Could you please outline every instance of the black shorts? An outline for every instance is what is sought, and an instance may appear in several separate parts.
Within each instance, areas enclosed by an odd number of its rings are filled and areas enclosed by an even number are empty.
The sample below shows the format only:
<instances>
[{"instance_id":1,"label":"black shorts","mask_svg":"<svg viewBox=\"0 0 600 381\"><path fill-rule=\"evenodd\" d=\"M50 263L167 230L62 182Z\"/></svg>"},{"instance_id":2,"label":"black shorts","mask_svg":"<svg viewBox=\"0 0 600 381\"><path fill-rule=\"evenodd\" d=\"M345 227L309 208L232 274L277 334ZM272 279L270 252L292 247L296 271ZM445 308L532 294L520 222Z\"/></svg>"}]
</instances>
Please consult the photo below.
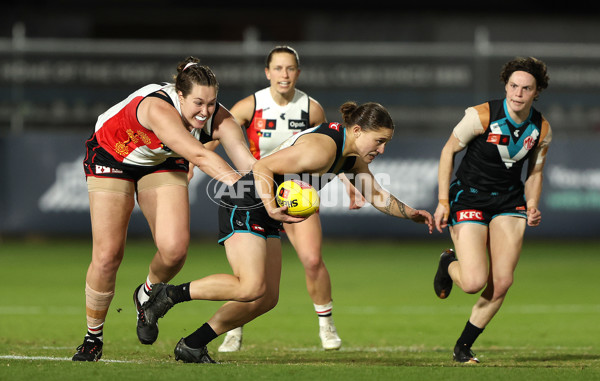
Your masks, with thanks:
<instances>
[{"instance_id":1,"label":"black shorts","mask_svg":"<svg viewBox=\"0 0 600 381\"><path fill-rule=\"evenodd\" d=\"M143 177L149 174L157 172L188 172L189 168L189 163L186 159L179 157L170 157L160 164L151 166L133 165L120 162L115 159L105 150L98 144L94 135L86 143L86 156L83 163L86 177L90 176L99 177L104 177L128 180L136 182Z\"/></svg>"},{"instance_id":2,"label":"black shorts","mask_svg":"<svg viewBox=\"0 0 600 381\"><path fill-rule=\"evenodd\" d=\"M240 179L231 189L231 193L222 196L221 199L218 213L219 223L219 244L224 244L224 241L235 233L248 233L257 235L265 238L280 238L280 230L282 230L282 224L269 216L260 199L256 194L255 190L253 173L251 172ZM241 189L244 191L236 192Z\"/></svg>"},{"instance_id":3,"label":"black shorts","mask_svg":"<svg viewBox=\"0 0 600 381\"><path fill-rule=\"evenodd\" d=\"M455 180L451 185L449 194L450 200L450 217L448 222L450 226L456 225L462 223L475 223L488 225L492 219L500 215L527 218L527 210L523 187L519 186L506 192L485 192L468 186L464 184L459 180Z\"/></svg>"}]
</instances>

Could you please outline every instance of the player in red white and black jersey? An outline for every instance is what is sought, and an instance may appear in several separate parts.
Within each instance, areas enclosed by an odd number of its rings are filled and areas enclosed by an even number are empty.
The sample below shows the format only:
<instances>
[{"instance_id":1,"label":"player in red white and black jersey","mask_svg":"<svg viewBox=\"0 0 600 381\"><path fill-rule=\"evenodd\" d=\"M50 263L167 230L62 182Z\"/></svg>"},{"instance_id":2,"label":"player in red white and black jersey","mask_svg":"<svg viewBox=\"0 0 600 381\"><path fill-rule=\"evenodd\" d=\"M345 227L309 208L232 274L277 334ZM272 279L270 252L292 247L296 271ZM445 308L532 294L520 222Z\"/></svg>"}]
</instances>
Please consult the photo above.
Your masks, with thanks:
<instances>
[{"instance_id":1,"label":"player in red white and black jersey","mask_svg":"<svg viewBox=\"0 0 600 381\"><path fill-rule=\"evenodd\" d=\"M448 225L456 252L450 248L442 253L434 280L434 289L439 298L446 299L454 282L466 293L474 294L483 291L473 308L469 319L454 348L454 360L464 363L479 363L470 348L500 308L513 281L513 276L520 254L526 226L538 226L541 220L541 213L538 208L542 189L543 170L552 133L548 122L532 104L548 85L546 63L531 57L511 60L502 67L500 77L505 86L506 97L467 108L463 118L456 127L442 150L439 164L438 181L439 204L434 215L436 226L439 232ZM456 172L456 178L451 182L455 155L466 148L466 152ZM526 162L526 181L521 179Z\"/></svg>"},{"instance_id":2,"label":"player in red white and black jersey","mask_svg":"<svg viewBox=\"0 0 600 381\"><path fill-rule=\"evenodd\" d=\"M231 112L240 124L245 127L251 152L258 160L273 153L283 141L291 136L307 129L321 124L326 121L325 113L321 105L314 99L295 87L300 74L298 53L290 46L277 46L270 51L265 62L265 75L270 82L270 86L242 99L231 108ZM320 219L318 212L300 224L284 224L285 231L305 269L306 286L313 303L319 322L319 335L323 348L327 350L338 350L342 343L335 326L332 314L333 305L331 280L321 254L322 235ZM240 350L242 341L242 326L226 334L219 351L228 352ZM357 209L363 201L362 195L358 194L345 176L341 174L340 179L346 185L351 202L350 209Z\"/></svg>"},{"instance_id":3,"label":"player in red white and black jersey","mask_svg":"<svg viewBox=\"0 0 600 381\"><path fill-rule=\"evenodd\" d=\"M143 344L152 344L158 335L158 327L146 325L141 309L153 283L167 282L177 274L185 262L189 241L188 161L209 175L228 184L234 183L241 177L218 155L202 144L216 139L223 145L237 169L249 171L255 161L248 148L242 131L231 114L217 102L218 82L210 68L200 65L198 58L190 57L178 65L175 83L152 84L143 87L99 116L94 132L86 144L87 155L84 160L84 167L89 193L93 243L92 259L87 272L85 290L86 300L87 334L73 357L73 361L97 361L102 355L104 325L108 309L114 294L117 272L124 253L128 225L136 200L149 224L157 250L150 264L147 279L134 293L134 300L138 314L138 337Z\"/></svg>"},{"instance_id":4,"label":"player in red white and black jersey","mask_svg":"<svg viewBox=\"0 0 600 381\"><path fill-rule=\"evenodd\" d=\"M300 69L296 69L296 73L289 69L279 68L286 63L279 62L291 57L289 64L295 62L292 55L285 53L273 53L270 65L274 68L267 67L267 77L273 80L272 86L258 91L252 95L240 101L231 108L235 116L240 118L240 124L245 125L251 151L257 159L271 154L281 143L292 135L311 127L318 125L326 120L323 109L318 102L300 90L295 88L295 85Z\"/></svg>"}]
</instances>

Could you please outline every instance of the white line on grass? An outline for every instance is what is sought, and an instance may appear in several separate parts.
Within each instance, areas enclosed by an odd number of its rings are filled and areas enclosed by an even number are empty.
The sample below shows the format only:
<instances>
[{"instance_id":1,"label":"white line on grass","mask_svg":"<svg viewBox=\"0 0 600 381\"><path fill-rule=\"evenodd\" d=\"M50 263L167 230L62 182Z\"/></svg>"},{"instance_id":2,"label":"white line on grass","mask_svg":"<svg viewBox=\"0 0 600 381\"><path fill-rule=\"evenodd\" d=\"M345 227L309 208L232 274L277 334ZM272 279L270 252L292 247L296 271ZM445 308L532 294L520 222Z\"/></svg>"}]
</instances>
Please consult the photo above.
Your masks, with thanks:
<instances>
[{"instance_id":1,"label":"white line on grass","mask_svg":"<svg viewBox=\"0 0 600 381\"><path fill-rule=\"evenodd\" d=\"M355 352L388 353L401 352L405 353L409 352L414 353L436 351L451 351L447 348L416 346L384 346L382 347L345 347L340 349L340 352ZM0 355L0 360L19 360L42 361L73 361L70 357L31 356L4 355ZM560 346L549 346L545 347L535 347L534 353L553 351L559 353L577 351L589 351L594 349L591 347L571 347L567 348ZM483 350L510 351L517 351L531 350L532 348L525 347L505 346L491 346L479 348ZM323 348L314 346L313 347L293 348L276 348L275 351L306 352L322 352ZM142 360L135 361L129 360L115 360L102 358L99 362L116 363L135 363L142 364L146 362ZM157 360L151 360L154 362Z\"/></svg>"},{"instance_id":2,"label":"white line on grass","mask_svg":"<svg viewBox=\"0 0 600 381\"><path fill-rule=\"evenodd\" d=\"M0 355L0 360L36 360L59 361L72 361L71 357L60 357L38 356L27 356L5 355ZM117 363L142 363L138 361L118 360L104 359L100 359L101 362Z\"/></svg>"}]
</instances>

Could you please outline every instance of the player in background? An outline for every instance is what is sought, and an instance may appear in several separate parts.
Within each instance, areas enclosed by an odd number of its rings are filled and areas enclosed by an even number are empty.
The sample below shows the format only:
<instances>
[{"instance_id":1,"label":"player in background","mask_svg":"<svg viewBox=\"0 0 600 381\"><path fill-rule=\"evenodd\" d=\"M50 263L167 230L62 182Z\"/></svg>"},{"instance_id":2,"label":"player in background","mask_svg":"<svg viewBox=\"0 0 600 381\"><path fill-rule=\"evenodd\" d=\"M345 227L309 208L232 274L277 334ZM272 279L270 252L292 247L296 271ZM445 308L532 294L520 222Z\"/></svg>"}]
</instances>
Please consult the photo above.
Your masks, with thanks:
<instances>
[{"instance_id":1,"label":"player in background","mask_svg":"<svg viewBox=\"0 0 600 381\"><path fill-rule=\"evenodd\" d=\"M96 361L101 358L103 346L103 329L109 307L114 294L117 272L123 258L129 221L136 199L149 225L157 250L150 264L147 279L133 294L138 314L137 336L143 344L150 344L157 339L158 326L146 324L141 305L146 299L152 284L171 280L185 263L189 242L188 161L209 175L231 185L241 177L220 156L204 147L203 143L215 139L220 141L235 166L240 169L250 170L255 160L249 152L243 132L231 114L217 101L218 83L213 73L207 66L200 66L198 58L190 57L178 65L174 83L150 84L138 90L99 116L94 132L86 144L87 155L83 161L89 195L93 245L91 262L87 272L85 289L87 325L87 334L72 359L76 361Z\"/></svg>"},{"instance_id":2,"label":"player in background","mask_svg":"<svg viewBox=\"0 0 600 381\"><path fill-rule=\"evenodd\" d=\"M307 219L288 215L285 207L278 207L275 201L275 190L285 176L309 174L308 179L318 191L337 174L342 172L353 173L351 180L367 201L384 214L426 224L430 234L433 229L433 218L427 211L413 209L400 201L380 186L369 169L369 165L378 155L383 154L386 144L391 140L394 130L392 118L384 107L376 103L367 103L360 106L353 102L347 102L340 107L344 123L325 123L292 136L280 146L280 150L255 162L252 172L243 177L221 197L221 204L219 209L220 243L225 246L226 254L234 274L213 274L197 280L179 285L156 284L151 291L150 298L142 307L148 324L155 324L174 304L192 300L229 300L204 324L194 332L179 341L174 350L176 360L197 363L214 363L205 346L219 335L248 322L274 308L278 301L281 270L281 243L279 237L281 223L301 223Z\"/></svg>"},{"instance_id":3,"label":"player in background","mask_svg":"<svg viewBox=\"0 0 600 381\"><path fill-rule=\"evenodd\" d=\"M472 309L470 317L454 348L454 360L463 363L479 363L471 349L472 345L500 308L513 281L514 272L519 259L526 225L538 226L541 220L541 213L538 208L542 189L543 170L552 133L548 122L532 104L547 86L549 80L545 63L529 56L508 61L501 69L500 78L505 87L505 98L486 102L466 109L465 115L455 128L442 150L439 163L439 202L434 215L436 227L439 232L448 225L455 250L448 249L441 254L437 272L434 278L434 290L439 298L447 298L455 282L465 293L474 294L483 291ZM455 155L466 148L468 148L458 167L455 179L451 182ZM526 181L521 181L522 170L526 161Z\"/></svg>"},{"instance_id":4,"label":"player in background","mask_svg":"<svg viewBox=\"0 0 600 381\"><path fill-rule=\"evenodd\" d=\"M326 121L325 113L321 105L314 99L295 87L300 74L298 53L290 46L277 46L269 52L265 62L265 74L271 85L239 101L231 108L231 112L238 122L246 129L251 151L258 160L269 155L287 138L310 127L318 126ZM319 336L324 350L338 350L342 343L335 326L332 314L333 305L331 279L323 259L321 250L322 242L322 232L320 218L318 213L300 223L283 225L286 233L304 267L307 291L312 300L319 323ZM243 327L238 327L228 332L219 348L219 352L231 352L241 350ZM350 209L359 208L364 200L343 174L340 178L346 185L351 202Z\"/></svg>"}]
</instances>

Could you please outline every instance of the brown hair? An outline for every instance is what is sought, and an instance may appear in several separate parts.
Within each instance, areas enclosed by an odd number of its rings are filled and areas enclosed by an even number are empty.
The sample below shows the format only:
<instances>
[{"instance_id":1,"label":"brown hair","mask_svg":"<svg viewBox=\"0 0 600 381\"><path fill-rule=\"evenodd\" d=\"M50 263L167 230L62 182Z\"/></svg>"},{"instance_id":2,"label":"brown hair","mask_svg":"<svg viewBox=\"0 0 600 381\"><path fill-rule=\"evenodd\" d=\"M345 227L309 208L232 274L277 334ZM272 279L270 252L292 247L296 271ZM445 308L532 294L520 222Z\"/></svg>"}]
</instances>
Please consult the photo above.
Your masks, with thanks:
<instances>
[{"instance_id":1,"label":"brown hair","mask_svg":"<svg viewBox=\"0 0 600 381\"><path fill-rule=\"evenodd\" d=\"M190 93L194 85L199 85L204 86L215 87L218 93L219 88L219 84L214 73L212 71L208 66L199 65L200 61L197 57L190 56L178 64L177 69L177 74L174 78L176 90L180 91L184 97Z\"/></svg>"},{"instance_id":2,"label":"brown hair","mask_svg":"<svg viewBox=\"0 0 600 381\"><path fill-rule=\"evenodd\" d=\"M542 61L533 57L518 57L504 64L500 73L500 80L506 85L511 75L517 71L523 71L529 73L535 78L537 91L540 92L548 87L549 77L547 73L547 69L546 64Z\"/></svg>"},{"instance_id":3,"label":"brown hair","mask_svg":"<svg viewBox=\"0 0 600 381\"><path fill-rule=\"evenodd\" d=\"M380 103L370 102L359 105L353 101L349 101L340 106L340 112L341 112L345 127L351 127L358 124L363 130L377 130L381 128L386 128L394 130L394 125L392 117L389 113Z\"/></svg>"},{"instance_id":4,"label":"brown hair","mask_svg":"<svg viewBox=\"0 0 600 381\"><path fill-rule=\"evenodd\" d=\"M299 57L298 53L293 48L289 46L281 45L282 46L277 46L272 49L268 55L265 61L265 66L268 70L271 60L272 62L273 55L277 53L286 53L290 54L294 56L296 62L296 66L299 67L300 66Z\"/></svg>"}]
</instances>

